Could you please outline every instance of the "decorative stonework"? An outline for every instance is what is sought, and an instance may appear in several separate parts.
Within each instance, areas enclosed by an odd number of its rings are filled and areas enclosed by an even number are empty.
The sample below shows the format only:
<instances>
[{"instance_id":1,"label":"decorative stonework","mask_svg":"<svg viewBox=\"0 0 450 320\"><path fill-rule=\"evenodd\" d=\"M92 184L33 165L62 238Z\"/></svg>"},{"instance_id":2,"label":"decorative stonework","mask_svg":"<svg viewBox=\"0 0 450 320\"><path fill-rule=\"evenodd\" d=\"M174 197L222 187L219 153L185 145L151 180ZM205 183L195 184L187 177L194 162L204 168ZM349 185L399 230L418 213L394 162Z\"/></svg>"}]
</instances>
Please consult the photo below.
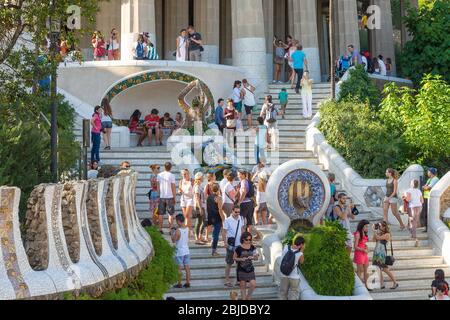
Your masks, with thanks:
<instances>
[{"instance_id":1,"label":"decorative stonework","mask_svg":"<svg viewBox=\"0 0 450 320\"><path fill-rule=\"evenodd\" d=\"M113 246L116 251L118 249L117 230L114 211L114 193L113 184L109 182L111 181L106 181L105 184L105 189L107 189L106 197L105 201L106 209L107 220L112 243Z\"/></svg>"},{"instance_id":2,"label":"decorative stonework","mask_svg":"<svg viewBox=\"0 0 450 320\"><path fill-rule=\"evenodd\" d=\"M440 212L442 216L450 206L450 187L448 187L446 191L442 194L440 201Z\"/></svg>"},{"instance_id":3,"label":"decorative stonework","mask_svg":"<svg viewBox=\"0 0 450 320\"><path fill-rule=\"evenodd\" d=\"M119 195L120 213L120 214L122 221L123 228L125 236L127 242L130 242L130 239L128 231L128 225L127 221L126 212L124 193L124 178L120 179Z\"/></svg>"},{"instance_id":4,"label":"decorative stonework","mask_svg":"<svg viewBox=\"0 0 450 320\"><path fill-rule=\"evenodd\" d=\"M86 205L88 219L88 223L92 241L97 255L100 256L102 255L102 246L100 226L99 219L98 196L98 181L89 181L89 186Z\"/></svg>"},{"instance_id":5,"label":"decorative stonework","mask_svg":"<svg viewBox=\"0 0 450 320\"><path fill-rule=\"evenodd\" d=\"M25 224L25 235L24 240L25 248L31 267L35 270L43 270L47 269L49 260L48 247L49 247L48 243L47 220L44 194L45 190L45 185L39 185L31 193L28 199Z\"/></svg>"},{"instance_id":6,"label":"decorative stonework","mask_svg":"<svg viewBox=\"0 0 450 320\"><path fill-rule=\"evenodd\" d=\"M136 86L157 81L166 81L168 80L180 82L188 84L194 81L198 80L204 91L208 101L208 104L214 112L215 107L214 104L214 98L210 90L206 84L199 79L194 76L186 74L181 72L167 71L149 71L126 79L118 83L113 87L109 90L105 97L112 101L116 96L129 89Z\"/></svg>"},{"instance_id":7,"label":"decorative stonework","mask_svg":"<svg viewBox=\"0 0 450 320\"><path fill-rule=\"evenodd\" d=\"M383 191L382 187L378 187L373 186L369 187L368 187L364 195L365 202L368 207L382 207L383 201L385 194Z\"/></svg>"},{"instance_id":8,"label":"decorative stonework","mask_svg":"<svg viewBox=\"0 0 450 320\"><path fill-rule=\"evenodd\" d=\"M77 263L80 258L80 239L79 228L77 219L76 196L76 191L74 188L72 183L66 183L63 190L61 207L63 227L65 236L66 242L68 246L69 255L73 263Z\"/></svg>"},{"instance_id":9,"label":"decorative stonework","mask_svg":"<svg viewBox=\"0 0 450 320\"><path fill-rule=\"evenodd\" d=\"M29 297L30 295L29 289L24 279L19 267L17 254L14 245L13 214L13 207L15 192L12 190L2 190L0 197L0 246L3 259L7 276L14 290L17 299L21 299Z\"/></svg>"}]
</instances>

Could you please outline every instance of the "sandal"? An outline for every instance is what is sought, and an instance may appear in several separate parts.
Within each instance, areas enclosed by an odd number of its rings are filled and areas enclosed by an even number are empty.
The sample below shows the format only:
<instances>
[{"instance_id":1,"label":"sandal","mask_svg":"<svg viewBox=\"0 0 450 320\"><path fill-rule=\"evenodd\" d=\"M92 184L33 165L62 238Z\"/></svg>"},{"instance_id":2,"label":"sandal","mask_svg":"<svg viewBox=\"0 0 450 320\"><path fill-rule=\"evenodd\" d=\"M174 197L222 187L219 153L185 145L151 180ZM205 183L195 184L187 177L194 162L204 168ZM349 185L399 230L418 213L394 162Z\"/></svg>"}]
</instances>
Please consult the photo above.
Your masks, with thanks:
<instances>
[{"instance_id":1,"label":"sandal","mask_svg":"<svg viewBox=\"0 0 450 320\"><path fill-rule=\"evenodd\" d=\"M392 290L396 290L399 286L399 285L397 282L395 286L390 288Z\"/></svg>"},{"instance_id":2,"label":"sandal","mask_svg":"<svg viewBox=\"0 0 450 320\"><path fill-rule=\"evenodd\" d=\"M173 286L173 288L177 289L181 289L184 287L180 284L176 284L178 285Z\"/></svg>"},{"instance_id":3,"label":"sandal","mask_svg":"<svg viewBox=\"0 0 450 320\"><path fill-rule=\"evenodd\" d=\"M225 283L224 286L229 288L233 288L233 286L231 282L227 282L229 283Z\"/></svg>"}]
</instances>

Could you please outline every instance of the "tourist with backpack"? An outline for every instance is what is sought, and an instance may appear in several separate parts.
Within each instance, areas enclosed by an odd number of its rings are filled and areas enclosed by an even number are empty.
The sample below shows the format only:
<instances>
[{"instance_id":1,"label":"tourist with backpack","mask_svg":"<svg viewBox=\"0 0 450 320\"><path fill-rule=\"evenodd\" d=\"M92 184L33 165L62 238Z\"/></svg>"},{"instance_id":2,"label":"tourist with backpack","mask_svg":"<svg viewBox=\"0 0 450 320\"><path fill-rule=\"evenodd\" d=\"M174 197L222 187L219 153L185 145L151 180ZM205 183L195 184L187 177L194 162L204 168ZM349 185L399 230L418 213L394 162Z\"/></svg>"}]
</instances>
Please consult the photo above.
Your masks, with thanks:
<instances>
[{"instance_id":1,"label":"tourist with backpack","mask_svg":"<svg viewBox=\"0 0 450 320\"><path fill-rule=\"evenodd\" d=\"M238 175L240 182L239 192L238 197L238 203L240 206L241 216L246 219L246 223L247 231L251 233L253 224L254 203L253 199L255 196L255 191L254 184L248 179L246 170L239 170Z\"/></svg>"},{"instance_id":2,"label":"tourist with backpack","mask_svg":"<svg viewBox=\"0 0 450 320\"><path fill-rule=\"evenodd\" d=\"M298 236L295 239L292 246L285 246L284 251L283 249L282 259L280 267L281 274L280 285L280 300L299 300L299 290L300 280L299 269L300 265L304 263L304 257L305 241L303 237Z\"/></svg>"},{"instance_id":3,"label":"tourist with backpack","mask_svg":"<svg viewBox=\"0 0 450 320\"><path fill-rule=\"evenodd\" d=\"M269 95L265 97L265 102L262 108L260 116L266 119L264 123L268 129L269 138L270 142L269 144L269 148L276 149L277 143L277 116L281 113L277 106L273 102L273 96Z\"/></svg>"}]
</instances>

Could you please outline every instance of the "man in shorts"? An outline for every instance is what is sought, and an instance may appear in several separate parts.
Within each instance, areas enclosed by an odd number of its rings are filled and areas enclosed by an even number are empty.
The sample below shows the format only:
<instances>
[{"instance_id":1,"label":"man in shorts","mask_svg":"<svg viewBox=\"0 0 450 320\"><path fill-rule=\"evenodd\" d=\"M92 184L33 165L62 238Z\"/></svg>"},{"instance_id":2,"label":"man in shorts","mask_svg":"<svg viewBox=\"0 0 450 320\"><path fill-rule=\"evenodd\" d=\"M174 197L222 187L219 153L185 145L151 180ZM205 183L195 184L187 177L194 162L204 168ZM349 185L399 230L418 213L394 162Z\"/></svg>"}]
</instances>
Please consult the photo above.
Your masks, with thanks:
<instances>
[{"instance_id":1,"label":"man in shorts","mask_svg":"<svg viewBox=\"0 0 450 320\"><path fill-rule=\"evenodd\" d=\"M254 204L252 197L254 196L250 194L250 188L255 189L251 183L247 178L247 172L244 170L239 170L238 175L240 182L239 192L237 200L240 207L241 215L246 221L246 231L251 233L253 224Z\"/></svg>"},{"instance_id":2,"label":"man in shorts","mask_svg":"<svg viewBox=\"0 0 450 320\"><path fill-rule=\"evenodd\" d=\"M243 101L246 113L247 119L247 124L249 128L253 128L252 115L253 109L255 108L256 104L255 93L254 93L256 89L254 86L249 83L247 79L243 79L242 83L243 85L243 92L244 96Z\"/></svg>"},{"instance_id":3,"label":"man in shorts","mask_svg":"<svg viewBox=\"0 0 450 320\"><path fill-rule=\"evenodd\" d=\"M222 188L221 189L222 194L223 204L222 208L228 218L231 214L232 214L235 203L236 197L236 193L237 193L235 188L233 185L234 178L233 174L230 170L225 176L224 174L224 179L226 179L226 182L222 183L221 181Z\"/></svg>"},{"instance_id":4,"label":"man in shorts","mask_svg":"<svg viewBox=\"0 0 450 320\"><path fill-rule=\"evenodd\" d=\"M224 226L222 232L222 236L226 250L227 251L225 260L226 264L225 273L225 287L233 287L230 281L230 276L231 268L234 264L234 260L233 258L236 247L240 245L240 241L242 233L245 232L246 225L245 224L245 219L241 216L240 207L237 205L235 205L231 216L224 220Z\"/></svg>"},{"instance_id":5,"label":"man in shorts","mask_svg":"<svg viewBox=\"0 0 450 320\"><path fill-rule=\"evenodd\" d=\"M158 175L158 194L160 195L160 199L158 207L158 214L162 216L169 214L169 228L172 228L173 224L173 217L175 213L176 189L176 183L175 176L171 173L172 165L169 161L165 165L165 171Z\"/></svg>"}]
</instances>

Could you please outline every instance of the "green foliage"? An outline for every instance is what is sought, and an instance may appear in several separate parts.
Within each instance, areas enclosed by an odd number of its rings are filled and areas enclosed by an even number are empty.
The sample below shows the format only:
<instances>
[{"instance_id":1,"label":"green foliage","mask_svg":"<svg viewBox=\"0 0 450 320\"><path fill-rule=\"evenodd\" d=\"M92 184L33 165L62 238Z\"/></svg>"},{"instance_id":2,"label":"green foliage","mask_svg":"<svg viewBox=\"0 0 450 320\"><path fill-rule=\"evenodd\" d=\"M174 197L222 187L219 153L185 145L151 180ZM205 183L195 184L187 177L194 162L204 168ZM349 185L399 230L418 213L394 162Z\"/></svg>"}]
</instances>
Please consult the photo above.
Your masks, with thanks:
<instances>
[{"instance_id":1,"label":"green foliage","mask_svg":"<svg viewBox=\"0 0 450 320\"><path fill-rule=\"evenodd\" d=\"M368 102L368 104L377 110L381 100L381 95L379 91L373 82L365 71L363 66L359 65L354 69L350 70L350 78L341 85L338 102L346 101L347 100L358 101L363 103Z\"/></svg>"},{"instance_id":2,"label":"green foliage","mask_svg":"<svg viewBox=\"0 0 450 320\"><path fill-rule=\"evenodd\" d=\"M441 173L447 172L450 165L449 157L450 153L450 85L439 76L426 75L421 82L421 86L418 90L414 90L406 88L400 88L394 83L386 86L384 92L386 96L382 103L381 115L386 127L404 140L407 145L409 150L414 154L417 162L424 165L437 167Z\"/></svg>"},{"instance_id":3,"label":"green foliage","mask_svg":"<svg viewBox=\"0 0 450 320\"><path fill-rule=\"evenodd\" d=\"M424 2L419 9L412 8L408 10L408 16L404 18L405 23L409 31L413 36L412 40L406 43L400 63L401 63L403 75L410 78L417 85L419 85L423 75L428 73L442 75L445 81L450 82L450 76L449 68L450 62L450 40L448 35L450 34L450 21L449 17L450 7L450 1L422 1Z\"/></svg>"},{"instance_id":4,"label":"green foliage","mask_svg":"<svg viewBox=\"0 0 450 320\"><path fill-rule=\"evenodd\" d=\"M406 164L405 144L401 138L391 131L382 123L378 117L378 113L371 108L367 103L363 103L356 101L347 100L342 102L329 101L323 104L320 111L321 117L320 129L330 144L339 152L349 165L366 178L375 178L382 177L387 167L403 168Z\"/></svg>"},{"instance_id":5,"label":"green foliage","mask_svg":"<svg viewBox=\"0 0 450 320\"><path fill-rule=\"evenodd\" d=\"M346 250L345 244L347 233L345 229L337 222L326 221L324 226L318 226L312 229L312 232L306 238L306 244L304 253L305 261L301 268L302 272L310 285L317 294L327 296L352 296L355 283L355 276L352 262Z\"/></svg>"}]
</instances>

